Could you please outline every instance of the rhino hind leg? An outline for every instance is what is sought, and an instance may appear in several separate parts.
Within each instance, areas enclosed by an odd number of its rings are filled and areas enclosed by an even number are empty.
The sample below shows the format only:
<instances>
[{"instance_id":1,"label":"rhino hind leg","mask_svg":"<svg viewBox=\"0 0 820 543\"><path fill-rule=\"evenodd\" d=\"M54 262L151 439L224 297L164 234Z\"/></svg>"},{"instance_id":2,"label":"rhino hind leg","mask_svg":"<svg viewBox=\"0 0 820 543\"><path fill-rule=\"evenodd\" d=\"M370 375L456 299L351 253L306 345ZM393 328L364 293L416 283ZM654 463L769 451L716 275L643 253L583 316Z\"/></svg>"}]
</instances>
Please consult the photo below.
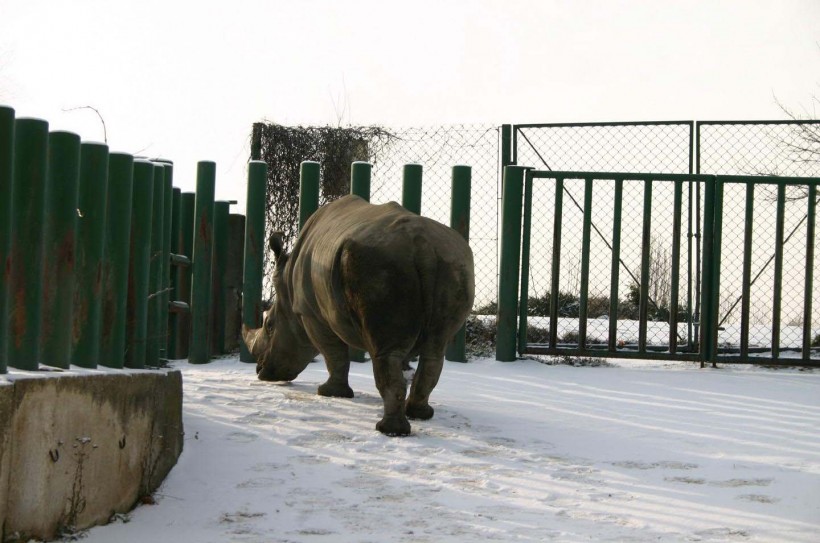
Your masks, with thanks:
<instances>
[{"instance_id":1,"label":"rhino hind leg","mask_svg":"<svg viewBox=\"0 0 820 543\"><path fill-rule=\"evenodd\" d=\"M429 398L439 379L443 366L444 353L427 354L429 355L422 354L417 367L406 406L406 414L409 419L427 420L433 417L434 413L434 409L429 405Z\"/></svg>"},{"instance_id":2,"label":"rhino hind leg","mask_svg":"<svg viewBox=\"0 0 820 543\"><path fill-rule=\"evenodd\" d=\"M402 370L404 355L388 355L386 356L375 356L373 360L373 368L376 384L384 403L384 417L376 424L376 429L387 436L405 436L410 434L411 426L405 414L406 381Z\"/></svg>"}]
</instances>

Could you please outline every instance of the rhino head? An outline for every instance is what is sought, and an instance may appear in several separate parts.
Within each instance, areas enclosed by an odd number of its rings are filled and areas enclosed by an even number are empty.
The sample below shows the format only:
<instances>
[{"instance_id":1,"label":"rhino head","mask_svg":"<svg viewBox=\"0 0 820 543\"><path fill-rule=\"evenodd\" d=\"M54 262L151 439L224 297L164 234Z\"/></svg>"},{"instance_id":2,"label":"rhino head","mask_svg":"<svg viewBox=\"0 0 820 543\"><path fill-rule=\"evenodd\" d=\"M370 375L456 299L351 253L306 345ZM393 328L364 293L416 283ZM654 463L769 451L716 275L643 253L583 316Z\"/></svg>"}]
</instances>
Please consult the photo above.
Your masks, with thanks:
<instances>
[{"instance_id":1,"label":"rhino head","mask_svg":"<svg viewBox=\"0 0 820 543\"><path fill-rule=\"evenodd\" d=\"M242 324L242 337L249 351L257 362L257 375L260 380L269 381L292 381L302 372L318 352L308 339L298 319L293 313L290 294L285 283L284 272L289 256L283 249L282 232L274 232L271 236L269 244L276 258L276 266L274 274L274 286L276 294L276 303L269 311L265 312L262 327L257 329L249 328Z\"/></svg>"}]
</instances>

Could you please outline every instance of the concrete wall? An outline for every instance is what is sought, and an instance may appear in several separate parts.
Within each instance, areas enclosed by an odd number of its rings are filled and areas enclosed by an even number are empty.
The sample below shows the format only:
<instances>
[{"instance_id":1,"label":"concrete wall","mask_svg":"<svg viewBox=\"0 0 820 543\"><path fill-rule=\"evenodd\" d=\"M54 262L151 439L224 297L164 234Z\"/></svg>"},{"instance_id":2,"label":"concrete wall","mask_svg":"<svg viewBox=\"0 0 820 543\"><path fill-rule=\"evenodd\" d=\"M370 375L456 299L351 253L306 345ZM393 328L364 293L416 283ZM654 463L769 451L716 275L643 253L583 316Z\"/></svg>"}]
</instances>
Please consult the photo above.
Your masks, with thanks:
<instances>
[{"instance_id":1,"label":"concrete wall","mask_svg":"<svg viewBox=\"0 0 820 543\"><path fill-rule=\"evenodd\" d=\"M106 523L113 513L129 511L139 499L152 494L175 464L183 446L182 405L182 379L179 371L125 372L26 374L0 376L0 525L4 542L33 537L49 540L64 532Z\"/></svg>"}]
</instances>

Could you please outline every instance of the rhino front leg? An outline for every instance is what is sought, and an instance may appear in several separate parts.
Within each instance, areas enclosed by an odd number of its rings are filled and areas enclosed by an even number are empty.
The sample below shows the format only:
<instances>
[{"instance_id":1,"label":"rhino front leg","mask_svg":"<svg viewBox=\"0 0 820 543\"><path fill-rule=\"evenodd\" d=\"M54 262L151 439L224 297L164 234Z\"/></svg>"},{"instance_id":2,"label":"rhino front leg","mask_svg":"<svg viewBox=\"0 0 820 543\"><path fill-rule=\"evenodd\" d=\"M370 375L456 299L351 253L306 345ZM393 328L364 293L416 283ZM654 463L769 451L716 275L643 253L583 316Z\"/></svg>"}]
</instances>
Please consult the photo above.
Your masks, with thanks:
<instances>
[{"instance_id":1,"label":"rhino front leg","mask_svg":"<svg viewBox=\"0 0 820 543\"><path fill-rule=\"evenodd\" d=\"M405 406L406 382L402 371L403 355L389 355L387 356L375 356L373 360L373 367L376 385L382 397L384 406L384 414L382 419L377 423L376 428L380 432L389 436L405 436L410 434L411 428L404 411Z\"/></svg>"},{"instance_id":2,"label":"rhino front leg","mask_svg":"<svg viewBox=\"0 0 820 543\"><path fill-rule=\"evenodd\" d=\"M348 347L341 339L326 328L314 324L306 326L306 330L313 343L318 347L324 358L329 375L327 381L318 387L318 395L333 397L354 398L354 394L348 382L348 377L350 365Z\"/></svg>"},{"instance_id":3,"label":"rhino front leg","mask_svg":"<svg viewBox=\"0 0 820 543\"><path fill-rule=\"evenodd\" d=\"M440 354L427 355L423 354L421 355L408 398L406 408L406 414L410 419L427 420L433 417L434 410L429 404L429 398L432 391L438 382L443 366L443 359L444 357L443 352Z\"/></svg>"}]
</instances>

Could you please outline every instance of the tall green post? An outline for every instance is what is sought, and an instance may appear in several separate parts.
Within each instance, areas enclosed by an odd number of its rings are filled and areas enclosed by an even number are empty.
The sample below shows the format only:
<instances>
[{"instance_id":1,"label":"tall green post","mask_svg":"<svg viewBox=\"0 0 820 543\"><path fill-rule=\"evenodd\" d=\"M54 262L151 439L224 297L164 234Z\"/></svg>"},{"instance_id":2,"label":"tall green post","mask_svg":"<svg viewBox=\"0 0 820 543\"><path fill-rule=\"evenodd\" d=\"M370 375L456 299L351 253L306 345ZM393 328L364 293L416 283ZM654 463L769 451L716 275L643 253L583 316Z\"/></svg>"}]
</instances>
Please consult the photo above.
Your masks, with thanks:
<instances>
[{"instance_id":1,"label":"tall green post","mask_svg":"<svg viewBox=\"0 0 820 543\"><path fill-rule=\"evenodd\" d=\"M226 288L224 277L227 266L228 242L228 232L229 201L218 201L214 203L212 263L212 293L211 314L212 318L211 329L211 351L215 354L223 354L225 350Z\"/></svg>"},{"instance_id":2,"label":"tall green post","mask_svg":"<svg viewBox=\"0 0 820 543\"><path fill-rule=\"evenodd\" d=\"M151 223L151 253L149 283L148 310L149 315L147 344L145 364L149 367L158 367L160 363L161 335L162 331L160 323L164 315L161 305L162 273L163 268L162 257L164 230L164 223L165 169L163 164L154 162L153 172L153 195Z\"/></svg>"},{"instance_id":3,"label":"tall green post","mask_svg":"<svg viewBox=\"0 0 820 543\"><path fill-rule=\"evenodd\" d=\"M196 364L209 363L210 355L209 329L211 306L211 277L213 230L213 218L216 163L208 161L200 161L197 167L197 182L194 223L194 236L192 269L191 316L191 336L189 350L189 362Z\"/></svg>"},{"instance_id":4,"label":"tall green post","mask_svg":"<svg viewBox=\"0 0 820 543\"><path fill-rule=\"evenodd\" d=\"M301 231L307 221L314 212L318 209L319 201L320 175L320 163L312 161L303 161L300 166L300 188L299 211L299 231Z\"/></svg>"},{"instance_id":5,"label":"tall green post","mask_svg":"<svg viewBox=\"0 0 820 543\"><path fill-rule=\"evenodd\" d=\"M421 215L422 186L423 168L422 164L404 164L403 169L402 200L402 206L409 211L418 215Z\"/></svg>"},{"instance_id":6,"label":"tall green post","mask_svg":"<svg viewBox=\"0 0 820 543\"><path fill-rule=\"evenodd\" d=\"M471 200L471 166L457 165L452 168L452 185L450 226L458 232L469 243L470 206ZM466 322L456 334L453 339L448 345L445 356L448 360L460 362L467 362L466 347Z\"/></svg>"},{"instance_id":7,"label":"tall green post","mask_svg":"<svg viewBox=\"0 0 820 543\"><path fill-rule=\"evenodd\" d=\"M125 367L139 369L145 367L148 333L148 299L150 287L151 241L153 205L154 175L154 164L145 160L135 160L134 165L131 214L132 218L130 233L130 253L127 294Z\"/></svg>"},{"instance_id":8,"label":"tall green post","mask_svg":"<svg viewBox=\"0 0 820 543\"><path fill-rule=\"evenodd\" d=\"M262 326L262 281L264 248L267 163L256 160L249 163L246 208L246 219L244 245L244 257L242 299L242 320L243 326L253 329ZM240 341L240 361L247 362L255 362L244 341Z\"/></svg>"},{"instance_id":9,"label":"tall green post","mask_svg":"<svg viewBox=\"0 0 820 543\"><path fill-rule=\"evenodd\" d=\"M80 180L79 189L76 293L74 309L74 343L72 355L72 364L83 367L96 368L99 362L102 324L102 275L104 251L109 160L108 145L92 142L83 142L81 146Z\"/></svg>"},{"instance_id":10,"label":"tall green post","mask_svg":"<svg viewBox=\"0 0 820 543\"><path fill-rule=\"evenodd\" d=\"M100 365L115 368L123 368L125 361L126 337L126 313L130 240L134 161L133 156L125 153L110 153L109 164L105 254L102 337L101 351L99 361Z\"/></svg>"},{"instance_id":11,"label":"tall green post","mask_svg":"<svg viewBox=\"0 0 820 543\"><path fill-rule=\"evenodd\" d=\"M9 255L11 239L11 228L13 193L13 168L15 113L12 108L0 105L0 194L6 195L0 201L0 374L7 372L8 358L8 303L10 275L10 260Z\"/></svg>"},{"instance_id":12,"label":"tall green post","mask_svg":"<svg viewBox=\"0 0 820 543\"><path fill-rule=\"evenodd\" d=\"M521 236L523 184L526 168L519 166L505 166L503 180L502 223L500 257L500 271L498 297L496 360L505 362L516 360L516 317L518 301L518 278Z\"/></svg>"},{"instance_id":13,"label":"tall green post","mask_svg":"<svg viewBox=\"0 0 820 543\"><path fill-rule=\"evenodd\" d=\"M173 187L172 196L171 224L170 229L171 237L170 252L174 254L181 254L180 218L181 206L181 189ZM180 313L170 313L168 324L169 328L167 349L168 353L167 359L178 359L180 317ZM171 300L176 301L181 300L179 284L180 272L183 266L172 266L170 270L170 291L169 295Z\"/></svg>"},{"instance_id":14,"label":"tall green post","mask_svg":"<svg viewBox=\"0 0 820 543\"><path fill-rule=\"evenodd\" d=\"M169 320L170 283L171 267L170 257L172 212L173 202L173 164L168 161L163 163L164 172L163 225L161 263L161 294L159 298L160 312L159 325L160 357L166 361L170 358L168 350Z\"/></svg>"},{"instance_id":15,"label":"tall green post","mask_svg":"<svg viewBox=\"0 0 820 543\"><path fill-rule=\"evenodd\" d=\"M370 200L370 192L372 165L367 162L358 161L351 164L351 193L359 196L369 202ZM365 352L356 348L349 348L349 356L351 361L362 362L366 362Z\"/></svg>"},{"instance_id":16,"label":"tall green post","mask_svg":"<svg viewBox=\"0 0 820 543\"><path fill-rule=\"evenodd\" d=\"M75 266L78 190L80 170L80 137L74 133L57 131L49 134L49 159L44 222L45 238L44 247L43 316L41 326L41 362L46 365L67 369L71 364L72 323L75 282Z\"/></svg>"},{"instance_id":17,"label":"tall green post","mask_svg":"<svg viewBox=\"0 0 820 543\"><path fill-rule=\"evenodd\" d=\"M179 331L178 332L176 357L180 359L188 358L191 329L191 314L190 310L191 300L192 270L191 266L177 268L178 282L180 294L178 300L186 303L190 307L188 312L178 314ZM193 259L193 247L194 225L195 193L186 192L181 194L179 235L181 239L181 254L185 255L192 263Z\"/></svg>"}]
</instances>

